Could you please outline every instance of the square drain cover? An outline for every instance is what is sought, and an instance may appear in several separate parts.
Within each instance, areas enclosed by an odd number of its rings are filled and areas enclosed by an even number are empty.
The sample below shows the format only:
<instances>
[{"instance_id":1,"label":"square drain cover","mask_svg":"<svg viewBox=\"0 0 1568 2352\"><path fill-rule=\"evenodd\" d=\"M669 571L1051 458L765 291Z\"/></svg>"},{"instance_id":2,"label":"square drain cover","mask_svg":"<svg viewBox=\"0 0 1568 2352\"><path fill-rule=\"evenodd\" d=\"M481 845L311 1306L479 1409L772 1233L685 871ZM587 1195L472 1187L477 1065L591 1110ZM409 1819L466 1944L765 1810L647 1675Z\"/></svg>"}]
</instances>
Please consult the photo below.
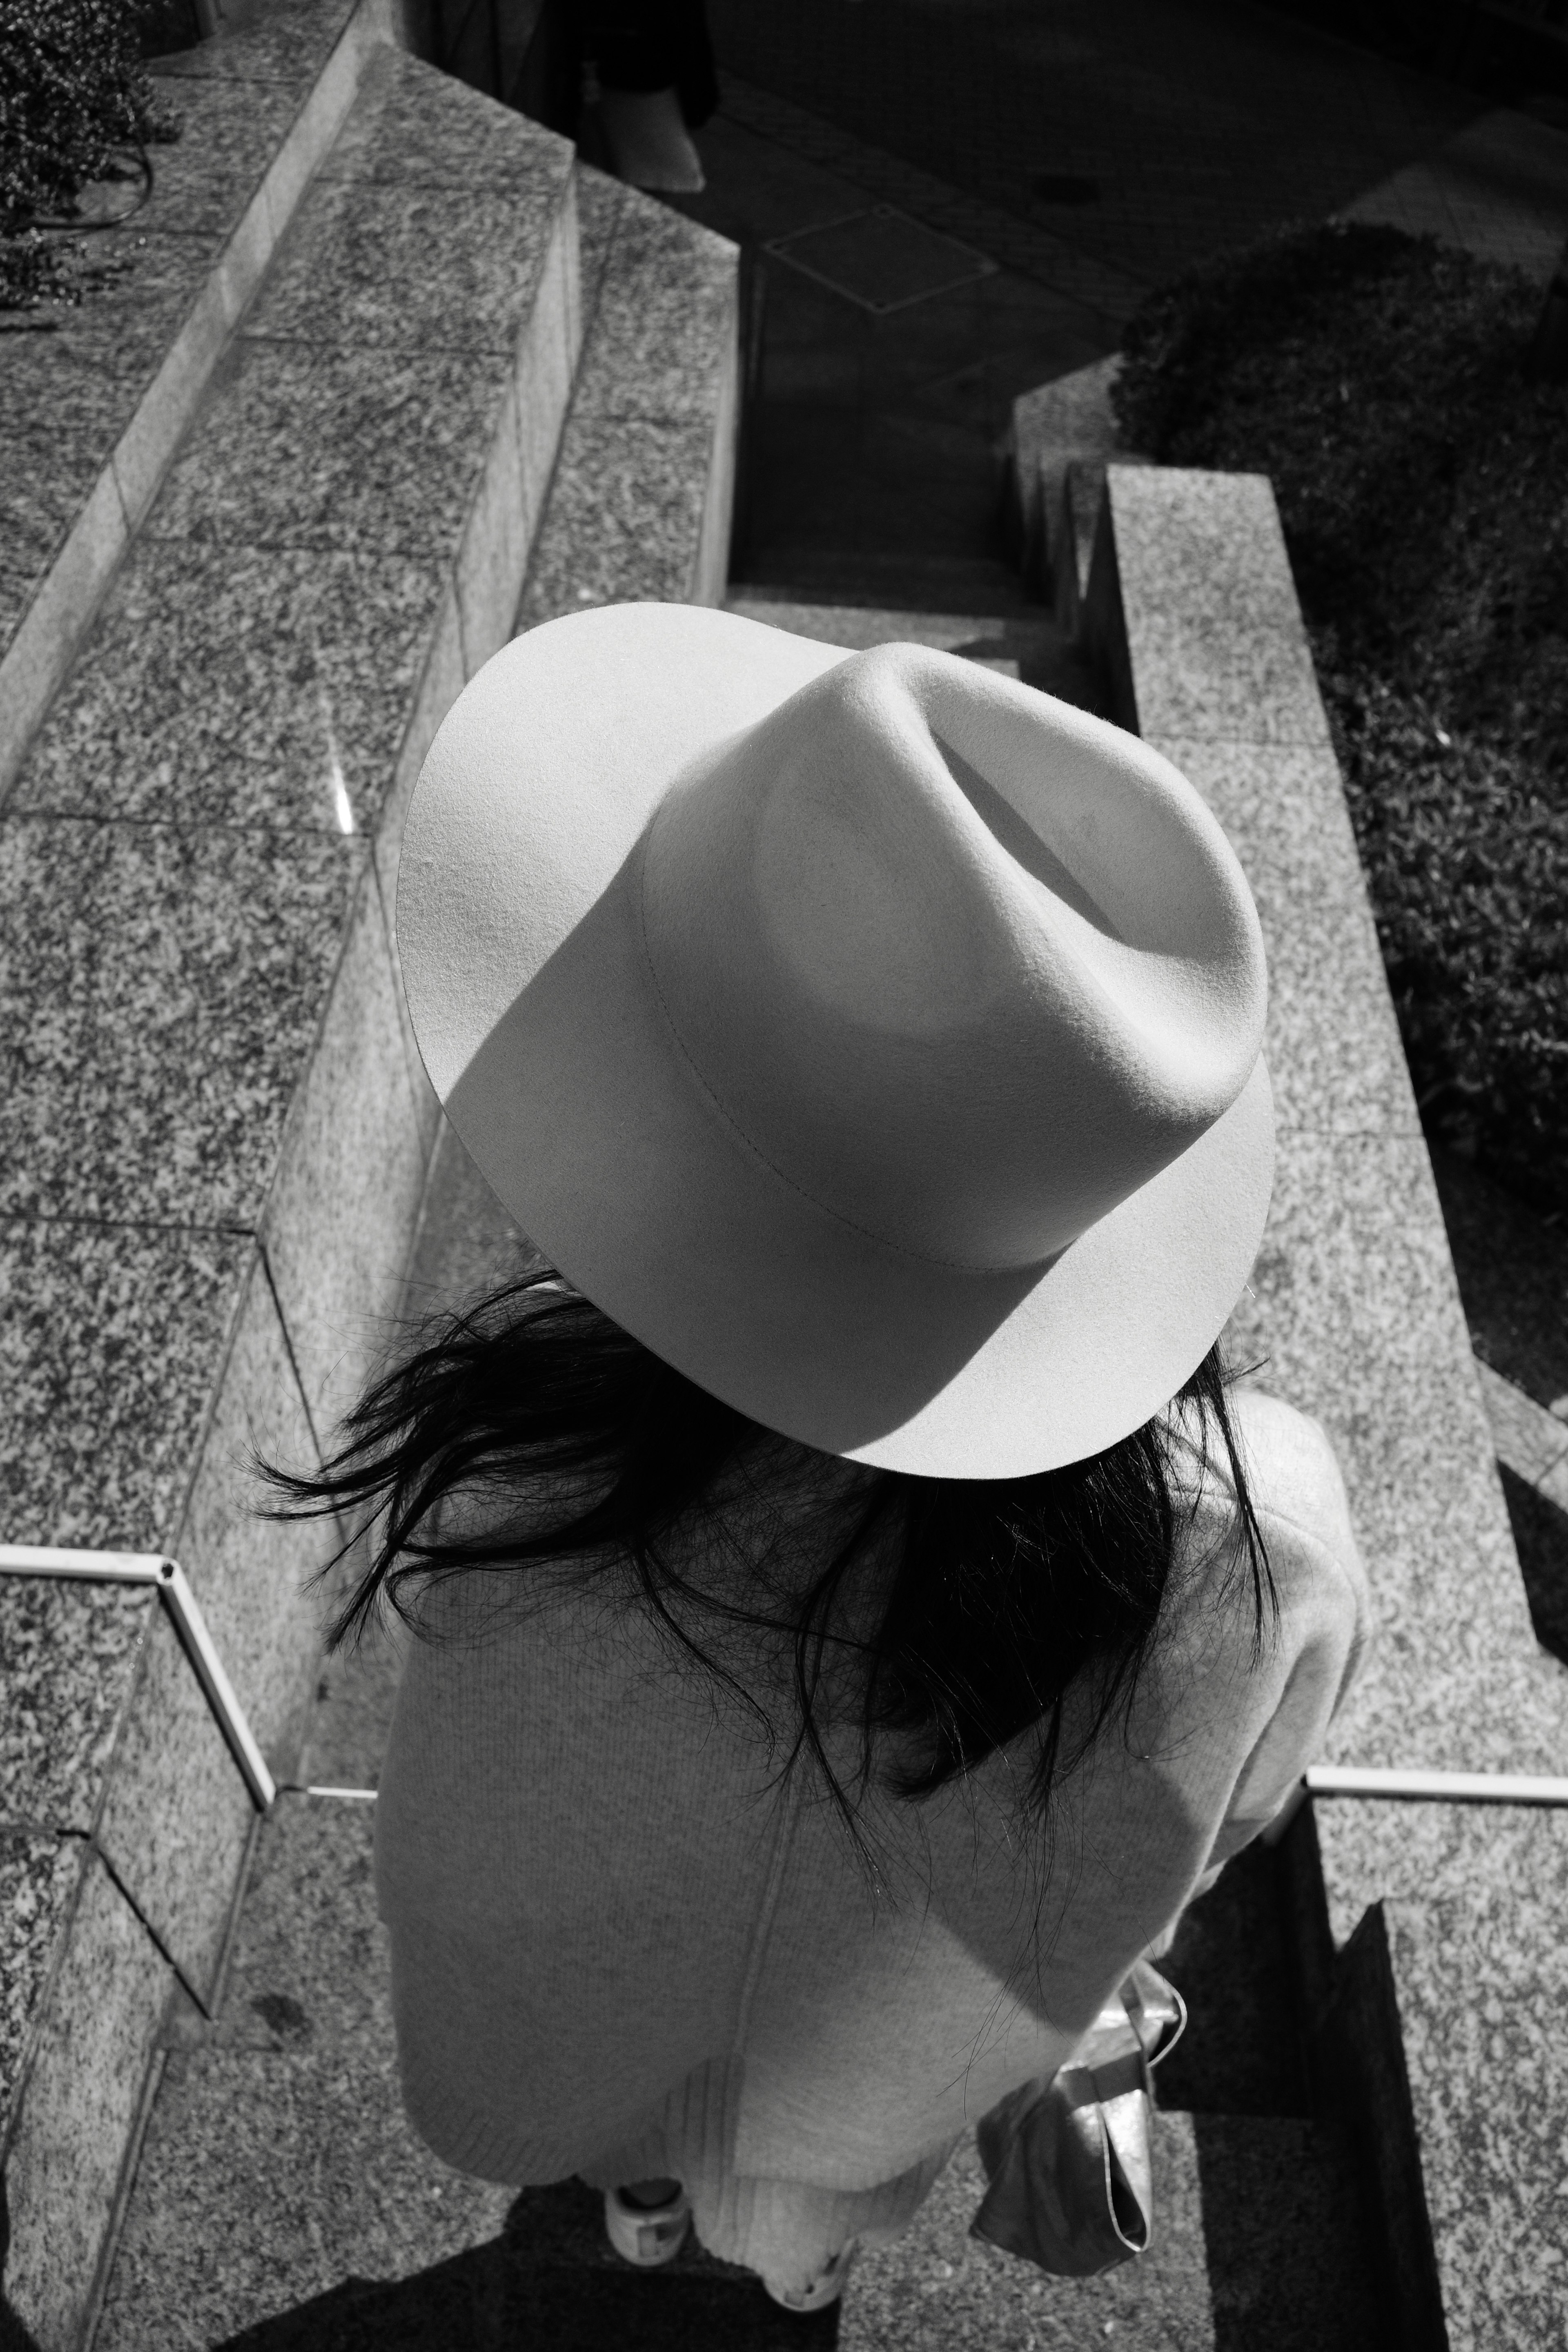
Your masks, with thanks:
<instances>
[{"instance_id":1,"label":"square drain cover","mask_svg":"<svg viewBox=\"0 0 1568 2352\"><path fill-rule=\"evenodd\" d=\"M823 225L769 241L763 248L875 314L890 312L993 274L998 265L976 250L888 205L879 205Z\"/></svg>"}]
</instances>

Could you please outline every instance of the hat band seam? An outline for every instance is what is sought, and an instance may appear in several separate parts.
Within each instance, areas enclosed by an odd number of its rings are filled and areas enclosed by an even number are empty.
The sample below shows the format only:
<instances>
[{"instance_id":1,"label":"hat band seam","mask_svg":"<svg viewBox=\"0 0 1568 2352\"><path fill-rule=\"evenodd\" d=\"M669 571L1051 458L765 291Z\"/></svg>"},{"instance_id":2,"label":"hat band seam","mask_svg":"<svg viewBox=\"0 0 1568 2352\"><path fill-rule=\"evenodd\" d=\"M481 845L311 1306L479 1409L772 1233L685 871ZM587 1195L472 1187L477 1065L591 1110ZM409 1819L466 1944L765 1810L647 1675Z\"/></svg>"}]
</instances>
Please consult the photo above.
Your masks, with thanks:
<instances>
[{"instance_id":1,"label":"hat band seam","mask_svg":"<svg viewBox=\"0 0 1568 2352\"><path fill-rule=\"evenodd\" d=\"M661 1018L680 1057L720 1120L740 1144L767 1172L816 1212L845 1229L917 1266L927 1266L979 1276L1000 1276L1027 1269L987 1267L914 1251L854 1221L821 1200L781 1169L752 1138L720 1098L681 1036L661 985L647 938L646 899L646 868L652 831L651 824L644 835L638 864L637 906L638 940ZM1043 1273L1064 1253L1058 1252L1037 1262Z\"/></svg>"}]
</instances>

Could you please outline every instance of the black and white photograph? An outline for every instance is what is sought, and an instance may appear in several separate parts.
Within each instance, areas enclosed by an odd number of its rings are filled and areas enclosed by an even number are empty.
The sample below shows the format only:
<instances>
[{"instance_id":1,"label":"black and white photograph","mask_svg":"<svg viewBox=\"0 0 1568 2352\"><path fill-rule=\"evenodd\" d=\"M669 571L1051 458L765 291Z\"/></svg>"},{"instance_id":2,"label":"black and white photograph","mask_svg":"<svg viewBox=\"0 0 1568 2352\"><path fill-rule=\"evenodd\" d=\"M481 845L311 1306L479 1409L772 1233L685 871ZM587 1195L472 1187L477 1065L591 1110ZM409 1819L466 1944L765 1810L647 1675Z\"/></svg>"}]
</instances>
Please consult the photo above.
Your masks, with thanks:
<instances>
[{"instance_id":1,"label":"black and white photograph","mask_svg":"<svg viewBox=\"0 0 1568 2352\"><path fill-rule=\"evenodd\" d=\"M1568 2352L1568 0L0 0L0 2352Z\"/></svg>"}]
</instances>

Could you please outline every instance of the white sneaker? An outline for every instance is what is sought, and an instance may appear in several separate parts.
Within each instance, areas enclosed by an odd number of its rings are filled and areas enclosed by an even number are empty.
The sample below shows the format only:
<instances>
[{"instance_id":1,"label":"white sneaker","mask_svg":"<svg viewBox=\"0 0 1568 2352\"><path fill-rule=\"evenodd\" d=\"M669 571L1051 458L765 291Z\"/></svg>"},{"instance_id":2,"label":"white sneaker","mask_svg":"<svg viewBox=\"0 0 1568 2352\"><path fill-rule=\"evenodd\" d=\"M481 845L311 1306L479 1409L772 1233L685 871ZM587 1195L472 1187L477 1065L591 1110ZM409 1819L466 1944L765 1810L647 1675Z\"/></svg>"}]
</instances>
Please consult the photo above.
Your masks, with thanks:
<instances>
[{"instance_id":1,"label":"white sneaker","mask_svg":"<svg viewBox=\"0 0 1568 2352\"><path fill-rule=\"evenodd\" d=\"M826 2308L839 2301L848 2272L858 2251L858 2241L850 2241L803 2290L790 2291L778 2288L764 2277L763 2284L771 2298L784 2308L802 2314L810 2314Z\"/></svg>"},{"instance_id":2,"label":"white sneaker","mask_svg":"<svg viewBox=\"0 0 1568 2352\"><path fill-rule=\"evenodd\" d=\"M605 2228L614 2252L638 2267L658 2267L673 2260L684 2243L692 2217L689 2200L683 2187L667 2206L647 2209L625 2201L618 2188L605 2192Z\"/></svg>"}]
</instances>

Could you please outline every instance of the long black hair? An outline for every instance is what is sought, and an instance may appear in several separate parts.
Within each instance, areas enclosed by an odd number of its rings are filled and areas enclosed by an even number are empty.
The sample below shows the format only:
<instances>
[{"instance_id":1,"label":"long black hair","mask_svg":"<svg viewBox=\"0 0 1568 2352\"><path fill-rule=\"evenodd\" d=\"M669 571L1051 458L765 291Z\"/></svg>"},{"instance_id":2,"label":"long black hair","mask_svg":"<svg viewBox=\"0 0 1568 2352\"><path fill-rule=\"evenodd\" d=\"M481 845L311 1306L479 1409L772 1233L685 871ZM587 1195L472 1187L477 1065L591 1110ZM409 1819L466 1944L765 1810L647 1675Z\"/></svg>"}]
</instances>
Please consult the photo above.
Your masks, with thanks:
<instances>
[{"instance_id":1,"label":"long black hair","mask_svg":"<svg viewBox=\"0 0 1568 2352\"><path fill-rule=\"evenodd\" d=\"M1038 1745L1025 1799L1043 1817L1057 1770L1070 1768L1133 1690L1152 1643L1194 1470L1176 1475L1177 1444L1229 1475L1259 1651L1275 1595L1227 1405L1220 1351L1212 1349L1180 1391L1176 1407L1090 1459L1016 1480L945 1480L847 1465L773 1435L681 1376L551 1273L537 1267L416 1329L345 1419L342 1443L316 1475L264 1465L282 1517L338 1514L347 1537L321 1574L353 1558L359 1569L327 1633L330 1647L353 1643L386 1605L424 1633L418 1592L476 1570L587 1578L618 1578L688 1657L730 1687L776 1736L759 1693L714 1655L720 1624L785 1638L796 1720L786 1769L806 1750L853 1829L853 1810L824 1747L825 1661L853 1663L863 1783L877 1768L895 1797L918 1801L1036 1725ZM794 1580L714 1578L701 1568L719 1550L760 1552L770 1517L793 1531ZM1090 1676L1087 1729L1063 1755L1066 1694Z\"/></svg>"}]
</instances>

